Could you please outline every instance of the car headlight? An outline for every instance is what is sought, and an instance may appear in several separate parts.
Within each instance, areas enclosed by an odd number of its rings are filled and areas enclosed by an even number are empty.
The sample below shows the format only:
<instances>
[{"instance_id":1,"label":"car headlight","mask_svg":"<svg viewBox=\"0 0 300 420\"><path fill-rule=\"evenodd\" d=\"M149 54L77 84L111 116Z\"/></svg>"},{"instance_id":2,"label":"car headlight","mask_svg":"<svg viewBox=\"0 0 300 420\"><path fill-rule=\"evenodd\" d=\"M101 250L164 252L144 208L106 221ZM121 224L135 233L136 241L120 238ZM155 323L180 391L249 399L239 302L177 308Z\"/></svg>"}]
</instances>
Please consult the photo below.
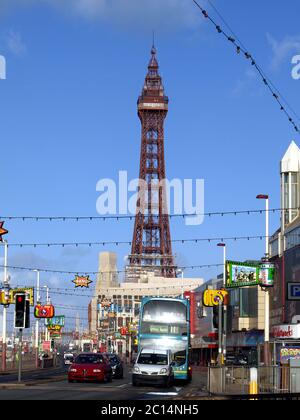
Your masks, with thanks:
<instances>
[{"instance_id":1,"label":"car headlight","mask_svg":"<svg viewBox=\"0 0 300 420\"><path fill-rule=\"evenodd\" d=\"M72 368L68 371L73 372L77 372L77 369L73 368Z\"/></svg>"},{"instance_id":2,"label":"car headlight","mask_svg":"<svg viewBox=\"0 0 300 420\"><path fill-rule=\"evenodd\" d=\"M101 373L101 370L99 369L93 369L93 373Z\"/></svg>"},{"instance_id":3,"label":"car headlight","mask_svg":"<svg viewBox=\"0 0 300 420\"><path fill-rule=\"evenodd\" d=\"M164 368L160 370L160 374L167 374L168 373L168 369Z\"/></svg>"},{"instance_id":4,"label":"car headlight","mask_svg":"<svg viewBox=\"0 0 300 420\"><path fill-rule=\"evenodd\" d=\"M133 372L136 373L140 373L140 371L139 367L134 367Z\"/></svg>"}]
</instances>

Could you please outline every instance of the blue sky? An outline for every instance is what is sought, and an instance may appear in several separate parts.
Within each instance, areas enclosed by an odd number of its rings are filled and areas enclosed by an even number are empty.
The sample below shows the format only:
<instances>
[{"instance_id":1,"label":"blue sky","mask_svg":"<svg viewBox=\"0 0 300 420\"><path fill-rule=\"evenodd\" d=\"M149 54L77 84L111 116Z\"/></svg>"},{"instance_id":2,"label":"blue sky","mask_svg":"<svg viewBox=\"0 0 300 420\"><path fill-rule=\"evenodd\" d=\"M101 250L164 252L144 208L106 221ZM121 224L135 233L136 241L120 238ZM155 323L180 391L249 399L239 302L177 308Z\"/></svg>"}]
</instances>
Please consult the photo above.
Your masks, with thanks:
<instances>
[{"instance_id":1,"label":"blue sky","mask_svg":"<svg viewBox=\"0 0 300 420\"><path fill-rule=\"evenodd\" d=\"M142 87L147 67L154 28L160 68L170 105L166 126L166 166L168 178L205 179L205 211L259 209L263 205L254 199L258 193L270 193L272 207L280 207L279 162L290 142L299 139L247 61L235 53L231 45L220 36L189 0L68 0L64 2L45 0L0 0L0 52L7 60L7 80L0 80L1 144L1 215L96 215L97 181L103 178L118 179L118 170L127 170L131 179L138 176L140 144L140 123L136 113L136 101ZM259 1L215 0L214 4L296 111L300 112L298 107L300 82L292 79L292 56L300 54L299 5L298 0L288 0L283 8L270 0ZM132 238L133 222L99 222L52 223L6 222L9 242L54 242L128 240ZM108 249L94 247L90 249L9 249L9 264L77 271L96 271L98 264L98 252ZM208 217L201 226L187 228L181 219L170 222L172 239L199 237L262 235L265 218L259 216ZM197 265L221 262L221 252L213 243L173 246L179 265ZM262 241L228 243L229 258L241 260L260 258L265 250ZM42 275L41 280L52 287L72 288L71 277ZM89 297L52 295L54 302L80 306L86 306ZM33 284L34 274L11 273L14 284ZM210 278L218 274L218 269L186 271L186 276ZM124 268L124 257L131 250L126 246L108 248L119 253L119 270ZM279 224L279 214L270 217L273 231ZM206 0L201 3L220 22ZM83 322L87 313L79 309ZM72 318L77 311L67 311Z\"/></svg>"}]
</instances>

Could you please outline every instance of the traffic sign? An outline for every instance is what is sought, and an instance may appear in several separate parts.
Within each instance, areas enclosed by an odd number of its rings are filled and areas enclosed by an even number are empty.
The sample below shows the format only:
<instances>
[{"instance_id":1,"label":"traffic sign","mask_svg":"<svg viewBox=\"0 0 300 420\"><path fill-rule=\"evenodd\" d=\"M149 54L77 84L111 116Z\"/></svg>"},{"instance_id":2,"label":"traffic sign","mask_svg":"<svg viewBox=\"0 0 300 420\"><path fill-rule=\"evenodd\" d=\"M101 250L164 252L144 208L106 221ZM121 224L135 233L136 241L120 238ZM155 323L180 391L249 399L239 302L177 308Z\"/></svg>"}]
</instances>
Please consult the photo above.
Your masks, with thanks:
<instances>
[{"instance_id":1,"label":"traffic sign","mask_svg":"<svg viewBox=\"0 0 300 420\"><path fill-rule=\"evenodd\" d=\"M292 301L296 301L300 300L300 283L288 283L288 300Z\"/></svg>"}]
</instances>

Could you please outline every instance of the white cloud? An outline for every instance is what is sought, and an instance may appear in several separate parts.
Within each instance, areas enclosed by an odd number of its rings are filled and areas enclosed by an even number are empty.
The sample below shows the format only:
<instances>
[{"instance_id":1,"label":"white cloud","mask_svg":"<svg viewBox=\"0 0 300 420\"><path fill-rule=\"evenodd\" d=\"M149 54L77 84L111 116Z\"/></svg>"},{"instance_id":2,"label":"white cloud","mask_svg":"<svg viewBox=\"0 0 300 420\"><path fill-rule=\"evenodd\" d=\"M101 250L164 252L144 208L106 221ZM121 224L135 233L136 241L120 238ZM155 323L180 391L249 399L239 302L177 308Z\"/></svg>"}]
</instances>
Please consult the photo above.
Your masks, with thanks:
<instances>
[{"instance_id":1,"label":"white cloud","mask_svg":"<svg viewBox=\"0 0 300 420\"><path fill-rule=\"evenodd\" d=\"M131 28L136 28L140 30L143 28L163 31L185 27L196 26L201 20L193 3L186 0L62 0L0 0L0 13L7 10L22 7L31 6L43 3L67 14L68 15L72 14L91 20L98 20Z\"/></svg>"},{"instance_id":2,"label":"white cloud","mask_svg":"<svg viewBox=\"0 0 300 420\"><path fill-rule=\"evenodd\" d=\"M21 37L20 33L13 30L10 30L6 37L6 43L8 50L12 53L17 56L19 56L23 55L26 51L26 46Z\"/></svg>"},{"instance_id":3,"label":"white cloud","mask_svg":"<svg viewBox=\"0 0 300 420\"><path fill-rule=\"evenodd\" d=\"M300 53L300 35L292 36L286 36L282 41L277 41L274 37L269 34L267 34L268 41L272 48L273 54L271 65L274 70L279 68L281 64L285 62L290 63L292 55L296 53Z\"/></svg>"}]
</instances>

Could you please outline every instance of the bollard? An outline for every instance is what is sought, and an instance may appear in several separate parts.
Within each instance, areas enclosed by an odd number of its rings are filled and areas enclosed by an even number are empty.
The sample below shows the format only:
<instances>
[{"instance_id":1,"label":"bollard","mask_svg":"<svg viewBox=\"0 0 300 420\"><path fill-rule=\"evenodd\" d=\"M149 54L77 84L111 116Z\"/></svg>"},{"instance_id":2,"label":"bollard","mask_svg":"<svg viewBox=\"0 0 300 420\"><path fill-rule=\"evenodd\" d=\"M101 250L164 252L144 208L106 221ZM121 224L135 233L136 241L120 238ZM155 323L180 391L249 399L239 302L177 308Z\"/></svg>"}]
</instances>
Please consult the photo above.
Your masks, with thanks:
<instances>
[{"instance_id":1,"label":"bollard","mask_svg":"<svg viewBox=\"0 0 300 420\"><path fill-rule=\"evenodd\" d=\"M250 371L250 376L249 393L251 395L258 395L258 372L257 368L251 368Z\"/></svg>"}]
</instances>

